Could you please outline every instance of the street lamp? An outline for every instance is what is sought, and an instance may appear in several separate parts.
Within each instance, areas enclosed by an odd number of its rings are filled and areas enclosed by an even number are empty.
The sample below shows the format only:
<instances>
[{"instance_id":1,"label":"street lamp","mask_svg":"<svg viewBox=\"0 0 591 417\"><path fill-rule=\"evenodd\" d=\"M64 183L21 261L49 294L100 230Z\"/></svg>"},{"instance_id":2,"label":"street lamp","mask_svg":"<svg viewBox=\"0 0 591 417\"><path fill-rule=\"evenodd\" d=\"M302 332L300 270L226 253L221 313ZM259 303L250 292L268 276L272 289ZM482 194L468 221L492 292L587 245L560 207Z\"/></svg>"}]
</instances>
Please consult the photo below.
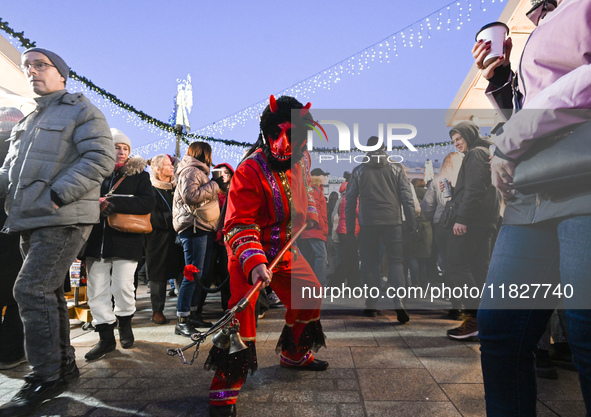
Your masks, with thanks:
<instances>
[{"instance_id":1,"label":"street lamp","mask_svg":"<svg viewBox=\"0 0 591 417\"><path fill-rule=\"evenodd\" d=\"M176 136L176 144L175 155L177 158L181 158L180 151L180 144L182 136L184 132L184 126L180 124L175 124L174 129Z\"/></svg>"}]
</instances>

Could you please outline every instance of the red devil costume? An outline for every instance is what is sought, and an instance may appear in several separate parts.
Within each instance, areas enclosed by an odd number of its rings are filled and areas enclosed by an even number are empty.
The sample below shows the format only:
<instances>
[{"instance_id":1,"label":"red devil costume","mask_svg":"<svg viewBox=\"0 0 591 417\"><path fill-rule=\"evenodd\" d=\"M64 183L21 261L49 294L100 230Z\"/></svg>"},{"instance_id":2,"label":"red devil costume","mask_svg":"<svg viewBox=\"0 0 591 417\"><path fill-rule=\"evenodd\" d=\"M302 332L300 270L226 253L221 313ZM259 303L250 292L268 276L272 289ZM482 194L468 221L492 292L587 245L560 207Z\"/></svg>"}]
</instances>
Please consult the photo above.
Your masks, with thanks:
<instances>
[{"instance_id":1,"label":"red devil costume","mask_svg":"<svg viewBox=\"0 0 591 417\"><path fill-rule=\"evenodd\" d=\"M276 100L271 95L271 101L261 116L261 134L249 154L236 170L228 196L224 231L228 253L231 293L229 307L236 305L249 290L260 266L269 264L295 232L307 222L318 220L313 198L308 194L309 168L310 157L306 150L307 131L312 128L313 122L308 110L310 105L304 106L292 97L284 96ZM287 309L285 316L286 323L277 345L281 366L309 370L325 370L329 363L315 359L312 353L325 344L320 320L320 298L303 297L303 288L310 288L311 293L320 294L321 287L311 268L293 245L273 271L270 285ZM228 349L212 348L205 364L206 369L216 369L210 389L211 416L236 415L235 403L248 373L257 370L255 314L256 294L245 309L236 316L240 323L240 334L248 349L230 355Z\"/></svg>"}]
</instances>

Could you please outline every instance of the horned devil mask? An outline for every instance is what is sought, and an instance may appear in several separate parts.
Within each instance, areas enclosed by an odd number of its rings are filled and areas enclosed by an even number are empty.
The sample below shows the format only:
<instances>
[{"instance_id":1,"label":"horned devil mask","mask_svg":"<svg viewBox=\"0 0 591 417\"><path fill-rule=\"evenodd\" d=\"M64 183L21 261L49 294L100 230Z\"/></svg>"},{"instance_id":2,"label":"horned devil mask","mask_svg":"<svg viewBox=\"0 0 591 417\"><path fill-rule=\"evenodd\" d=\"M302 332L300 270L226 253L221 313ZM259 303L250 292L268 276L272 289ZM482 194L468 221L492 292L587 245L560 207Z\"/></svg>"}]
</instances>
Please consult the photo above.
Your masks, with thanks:
<instances>
[{"instance_id":1,"label":"horned devil mask","mask_svg":"<svg viewBox=\"0 0 591 417\"><path fill-rule=\"evenodd\" d=\"M298 162L307 148L307 133L316 124L309 111L311 104L307 103L305 107L295 98L288 96L282 96L277 100L271 94L269 104L263 112L260 122L261 133L259 139L262 148L272 169L279 171L285 171L293 164Z\"/></svg>"}]
</instances>

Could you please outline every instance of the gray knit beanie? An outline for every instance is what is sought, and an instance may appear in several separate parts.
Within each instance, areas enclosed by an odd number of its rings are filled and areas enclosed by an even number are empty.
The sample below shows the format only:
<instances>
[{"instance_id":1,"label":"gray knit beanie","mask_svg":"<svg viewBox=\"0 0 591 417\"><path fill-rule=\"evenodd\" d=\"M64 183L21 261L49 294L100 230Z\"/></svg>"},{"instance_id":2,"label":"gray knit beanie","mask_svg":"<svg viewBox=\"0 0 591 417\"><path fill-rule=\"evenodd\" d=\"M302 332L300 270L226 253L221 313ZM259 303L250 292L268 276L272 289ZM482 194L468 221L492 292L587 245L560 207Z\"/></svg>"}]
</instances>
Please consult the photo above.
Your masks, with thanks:
<instances>
[{"instance_id":1,"label":"gray knit beanie","mask_svg":"<svg viewBox=\"0 0 591 417\"><path fill-rule=\"evenodd\" d=\"M113 137L114 143L115 145L119 143L126 144L129 148L131 152L132 147L130 139L126 136L123 132L116 128L111 128L110 130Z\"/></svg>"},{"instance_id":2,"label":"gray knit beanie","mask_svg":"<svg viewBox=\"0 0 591 417\"><path fill-rule=\"evenodd\" d=\"M53 52L42 48L33 47L35 48L30 48L23 52L23 56L24 55L30 52L38 52L44 54L51 62L56 68L65 81L67 81L69 74L70 69L64 60L60 56Z\"/></svg>"}]
</instances>

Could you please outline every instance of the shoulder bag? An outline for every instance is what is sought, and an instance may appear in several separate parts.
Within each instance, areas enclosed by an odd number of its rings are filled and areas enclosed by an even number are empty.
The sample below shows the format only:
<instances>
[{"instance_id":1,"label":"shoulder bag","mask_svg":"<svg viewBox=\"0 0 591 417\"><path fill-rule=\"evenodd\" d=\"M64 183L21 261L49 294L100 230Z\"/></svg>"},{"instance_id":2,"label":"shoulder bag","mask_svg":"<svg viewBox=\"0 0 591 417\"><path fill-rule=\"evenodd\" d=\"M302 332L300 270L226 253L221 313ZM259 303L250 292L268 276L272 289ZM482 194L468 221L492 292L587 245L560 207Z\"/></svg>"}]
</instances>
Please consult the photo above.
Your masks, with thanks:
<instances>
[{"instance_id":1,"label":"shoulder bag","mask_svg":"<svg viewBox=\"0 0 591 417\"><path fill-rule=\"evenodd\" d=\"M188 210L191 214L197 218L202 222L206 224L216 224L220 216L220 210L219 203L217 199L213 199L203 203L200 205L186 205Z\"/></svg>"},{"instance_id":2,"label":"shoulder bag","mask_svg":"<svg viewBox=\"0 0 591 417\"><path fill-rule=\"evenodd\" d=\"M136 214L113 213L107 216L107 220L110 227L118 231L128 233L150 233L152 230L152 226L150 220L150 213L142 215ZM114 191L120 184L126 176L123 176L113 187L106 196L113 195Z\"/></svg>"},{"instance_id":3,"label":"shoulder bag","mask_svg":"<svg viewBox=\"0 0 591 417\"><path fill-rule=\"evenodd\" d=\"M515 168L514 177L514 188L523 194L531 194L539 192L551 192L573 188L580 189L591 185L591 122L587 122L578 126L571 132L548 139L542 139L526 152Z\"/></svg>"}]
</instances>

